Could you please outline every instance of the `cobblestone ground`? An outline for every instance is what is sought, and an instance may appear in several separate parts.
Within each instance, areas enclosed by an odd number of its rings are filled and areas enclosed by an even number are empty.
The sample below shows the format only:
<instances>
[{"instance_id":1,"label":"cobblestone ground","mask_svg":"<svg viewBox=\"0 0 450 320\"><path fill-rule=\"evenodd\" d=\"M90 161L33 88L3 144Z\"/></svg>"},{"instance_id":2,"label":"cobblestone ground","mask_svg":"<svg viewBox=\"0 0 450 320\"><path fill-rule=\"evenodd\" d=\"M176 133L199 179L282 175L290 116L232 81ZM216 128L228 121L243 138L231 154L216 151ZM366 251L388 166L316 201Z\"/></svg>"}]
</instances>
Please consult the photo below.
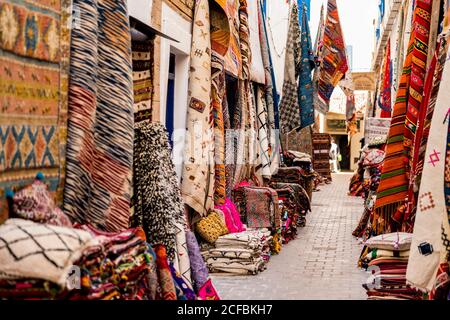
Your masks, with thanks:
<instances>
[{"instance_id":1,"label":"cobblestone ground","mask_svg":"<svg viewBox=\"0 0 450 320\"><path fill-rule=\"evenodd\" d=\"M212 275L213 282L217 289L222 299L250 300L259 299L263 300L278 299L312 299L316 300L333 299L366 299L365 292L361 285L368 277L367 273L357 268L357 260L363 246L350 234L357 224L362 213L363 203L361 198L347 196L348 183L352 174L344 173L333 175L333 184L320 186L321 191L313 193L313 203L312 212L308 214L306 227L300 228L297 239L284 246L280 254L272 257L265 271L255 276Z\"/></svg>"}]
</instances>

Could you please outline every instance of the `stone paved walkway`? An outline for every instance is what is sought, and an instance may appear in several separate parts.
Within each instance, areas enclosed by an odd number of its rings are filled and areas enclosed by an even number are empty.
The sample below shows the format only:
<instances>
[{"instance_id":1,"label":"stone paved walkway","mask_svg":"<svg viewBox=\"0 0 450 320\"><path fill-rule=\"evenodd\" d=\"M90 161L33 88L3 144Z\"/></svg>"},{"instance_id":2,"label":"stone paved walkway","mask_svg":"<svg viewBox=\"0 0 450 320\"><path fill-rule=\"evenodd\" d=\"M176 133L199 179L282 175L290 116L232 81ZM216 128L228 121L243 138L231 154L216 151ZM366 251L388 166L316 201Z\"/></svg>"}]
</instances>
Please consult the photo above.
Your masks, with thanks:
<instances>
[{"instance_id":1,"label":"stone paved walkway","mask_svg":"<svg viewBox=\"0 0 450 320\"><path fill-rule=\"evenodd\" d=\"M351 234L356 225L362 213L363 203L361 198L347 196L348 184L351 174L334 174L332 184L319 187L322 191L314 192L312 212L308 214L306 227L300 228L297 239L284 246L280 254L272 257L265 271L255 276L234 276L212 275L213 282L217 289L222 299L250 300L259 299L263 300L278 299L315 299L319 300L328 299L366 299L365 292L361 285L368 277L367 273L357 268L357 260L360 254L362 247Z\"/></svg>"}]
</instances>

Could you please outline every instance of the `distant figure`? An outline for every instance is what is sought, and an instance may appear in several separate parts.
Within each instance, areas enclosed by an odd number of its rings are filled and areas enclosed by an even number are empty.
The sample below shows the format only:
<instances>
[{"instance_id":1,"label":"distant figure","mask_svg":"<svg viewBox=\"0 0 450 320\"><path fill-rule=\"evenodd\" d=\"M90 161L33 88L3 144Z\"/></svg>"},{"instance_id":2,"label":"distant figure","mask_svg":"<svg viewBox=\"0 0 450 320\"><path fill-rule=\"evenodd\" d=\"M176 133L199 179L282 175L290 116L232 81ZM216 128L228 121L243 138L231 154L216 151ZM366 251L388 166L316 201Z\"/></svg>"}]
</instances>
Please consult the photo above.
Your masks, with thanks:
<instances>
[{"instance_id":1,"label":"distant figure","mask_svg":"<svg viewBox=\"0 0 450 320\"><path fill-rule=\"evenodd\" d=\"M340 152L339 146L336 143L333 137L331 140L330 156L330 160L332 167L332 172L335 173L339 172L340 170L340 165L339 161L341 157Z\"/></svg>"}]
</instances>

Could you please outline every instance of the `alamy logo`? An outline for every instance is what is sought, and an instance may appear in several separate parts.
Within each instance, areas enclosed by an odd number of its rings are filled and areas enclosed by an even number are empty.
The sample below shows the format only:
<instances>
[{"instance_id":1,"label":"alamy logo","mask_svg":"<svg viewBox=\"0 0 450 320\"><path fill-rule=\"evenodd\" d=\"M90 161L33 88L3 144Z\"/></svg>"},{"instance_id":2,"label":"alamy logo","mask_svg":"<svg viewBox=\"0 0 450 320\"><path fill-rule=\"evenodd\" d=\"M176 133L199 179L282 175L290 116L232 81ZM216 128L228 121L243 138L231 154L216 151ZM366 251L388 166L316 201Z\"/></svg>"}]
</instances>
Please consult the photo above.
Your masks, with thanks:
<instances>
[{"instance_id":1,"label":"alamy logo","mask_svg":"<svg viewBox=\"0 0 450 320\"><path fill-rule=\"evenodd\" d=\"M69 270L67 276L66 284L68 289L71 290L77 289L81 289L81 271L80 267L76 266L72 266Z\"/></svg>"}]
</instances>

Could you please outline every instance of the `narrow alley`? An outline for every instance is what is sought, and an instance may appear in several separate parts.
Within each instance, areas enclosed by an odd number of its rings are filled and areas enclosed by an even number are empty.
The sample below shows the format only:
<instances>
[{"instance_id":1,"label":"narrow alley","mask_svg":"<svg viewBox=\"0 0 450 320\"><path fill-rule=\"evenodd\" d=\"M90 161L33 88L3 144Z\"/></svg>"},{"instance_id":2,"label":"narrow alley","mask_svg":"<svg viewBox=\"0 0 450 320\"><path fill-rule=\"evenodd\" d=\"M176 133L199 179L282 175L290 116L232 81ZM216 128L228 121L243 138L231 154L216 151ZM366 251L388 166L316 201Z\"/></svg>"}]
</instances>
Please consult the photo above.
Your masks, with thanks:
<instances>
[{"instance_id":1,"label":"narrow alley","mask_svg":"<svg viewBox=\"0 0 450 320\"><path fill-rule=\"evenodd\" d=\"M347 196L348 184L351 174L343 173L333 175L333 182L328 185L321 186L320 191L314 193L312 212L308 214L306 226L299 230L298 238L285 245L279 255L273 256L265 271L255 276L214 276L214 281L221 298L241 300L256 299L266 300L275 299L366 299L365 291L362 286L368 276L366 272L358 268L356 264L362 247L351 234L362 213L362 198Z\"/></svg>"}]
</instances>

